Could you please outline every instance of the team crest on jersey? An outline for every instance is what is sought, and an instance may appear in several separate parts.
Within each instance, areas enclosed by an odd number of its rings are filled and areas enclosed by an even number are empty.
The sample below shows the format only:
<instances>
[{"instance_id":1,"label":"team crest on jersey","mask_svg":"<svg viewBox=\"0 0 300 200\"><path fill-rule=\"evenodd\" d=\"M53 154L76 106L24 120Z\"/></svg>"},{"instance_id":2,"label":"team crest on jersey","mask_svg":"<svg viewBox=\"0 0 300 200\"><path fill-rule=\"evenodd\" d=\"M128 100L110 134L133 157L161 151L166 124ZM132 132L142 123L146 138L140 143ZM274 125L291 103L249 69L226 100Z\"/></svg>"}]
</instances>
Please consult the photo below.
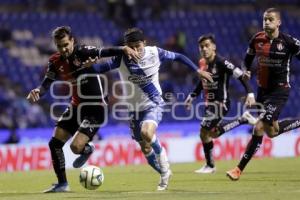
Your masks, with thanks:
<instances>
[{"instance_id":1,"label":"team crest on jersey","mask_svg":"<svg viewBox=\"0 0 300 200\"><path fill-rule=\"evenodd\" d=\"M64 72L64 67L62 66L60 66L58 70L61 72Z\"/></svg>"},{"instance_id":2,"label":"team crest on jersey","mask_svg":"<svg viewBox=\"0 0 300 200\"><path fill-rule=\"evenodd\" d=\"M260 42L257 44L259 48L262 48L264 43L262 42Z\"/></svg>"},{"instance_id":3,"label":"team crest on jersey","mask_svg":"<svg viewBox=\"0 0 300 200\"><path fill-rule=\"evenodd\" d=\"M79 67L81 63L79 59L77 58L75 58L73 62L74 65L78 67L78 65Z\"/></svg>"},{"instance_id":4,"label":"team crest on jersey","mask_svg":"<svg viewBox=\"0 0 300 200\"><path fill-rule=\"evenodd\" d=\"M282 43L278 43L277 45L277 49L280 51L282 51L284 47Z\"/></svg>"}]
</instances>

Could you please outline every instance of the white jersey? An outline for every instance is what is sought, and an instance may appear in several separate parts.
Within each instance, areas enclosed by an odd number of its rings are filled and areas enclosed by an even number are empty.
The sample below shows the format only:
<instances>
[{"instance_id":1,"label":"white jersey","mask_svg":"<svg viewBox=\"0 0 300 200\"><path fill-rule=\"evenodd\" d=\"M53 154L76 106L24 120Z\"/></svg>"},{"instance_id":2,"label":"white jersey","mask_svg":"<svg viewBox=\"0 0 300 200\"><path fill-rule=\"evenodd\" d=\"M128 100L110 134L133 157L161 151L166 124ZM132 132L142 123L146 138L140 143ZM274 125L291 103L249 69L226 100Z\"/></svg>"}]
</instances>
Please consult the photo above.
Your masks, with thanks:
<instances>
[{"instance_id":1,"label":"white jersey","mask_svg":"<svg viewBox=\"0 0 300 200\"><path fill-rule=\"evenodd\" d=\"M164 50L159 48L155 46L146 46L144 49L144 54L142 58L136 63L125 56L120 56L116 57L112 60L100 66L100 71L104 72L112 69L119 68L120 76L123 83L123 95L127 105L128 105L129 111L143 111L156 106L164 104L164 100L161 96L162 92L159 82L159 71L161 63L165 60L177 60L182 62L186 64L193 69L196 70L197 66L192 63L189 59L184 56L180 54Z\"/></svg>"},{"instance_id":2,"label":"white jersey","mask_svg":"<svg viewBox=\"0 0 300 200\"><path fill-rule=\"evenodd\" d=\"M123 95L128 104L130 111L142 111L159 104L165 103L161 96L162 92L161 87L159 83L159 70L161 62L159 58L158 48L154 47L145 47L144 55L141 59L137 64L130 64L126 63L126 59L124 56L122 59L119 70L121 79L124 82L123 87Z\"/></svg>"}]
</instances>

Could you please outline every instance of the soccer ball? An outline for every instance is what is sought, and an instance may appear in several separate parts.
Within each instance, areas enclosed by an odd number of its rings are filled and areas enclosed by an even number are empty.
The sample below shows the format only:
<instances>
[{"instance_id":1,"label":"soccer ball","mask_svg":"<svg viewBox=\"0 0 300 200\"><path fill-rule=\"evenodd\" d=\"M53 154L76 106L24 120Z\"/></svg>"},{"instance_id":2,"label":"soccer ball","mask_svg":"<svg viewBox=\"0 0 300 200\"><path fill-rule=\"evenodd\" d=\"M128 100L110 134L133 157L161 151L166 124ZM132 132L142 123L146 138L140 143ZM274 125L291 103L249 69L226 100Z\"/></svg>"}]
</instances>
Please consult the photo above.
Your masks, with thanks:
<instances>
[{"instance_id":1,"label":"soccer ball","mask_svg":"<svg viewBox=\"0 0 300 200\"><path fill-rule=\"evenodd\" d=\"M82 168L80 172L80 177L79 175L81 185L85 188L89 190L94 190L101 186L103 184L104 180L104 175L102 169L98 167L94 166L87 166L83 168Z\"/></svg>"}]
</instances>

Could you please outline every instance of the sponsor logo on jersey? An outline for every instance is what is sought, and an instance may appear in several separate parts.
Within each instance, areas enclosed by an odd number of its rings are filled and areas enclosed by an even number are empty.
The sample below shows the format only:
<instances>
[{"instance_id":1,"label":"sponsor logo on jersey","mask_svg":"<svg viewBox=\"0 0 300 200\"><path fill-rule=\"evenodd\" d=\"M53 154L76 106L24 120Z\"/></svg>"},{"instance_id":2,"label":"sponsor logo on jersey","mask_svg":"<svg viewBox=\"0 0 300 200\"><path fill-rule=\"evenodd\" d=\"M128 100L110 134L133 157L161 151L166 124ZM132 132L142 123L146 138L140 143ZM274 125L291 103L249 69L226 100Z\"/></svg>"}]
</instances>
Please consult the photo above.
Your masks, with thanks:
<instances>
[{"instance_id":1,"label":"sponsor logo on jersey","mask_svg":"<svg viewBox=\"0 0 300 200\"><path fill-rule=\"evenodd\" d=\"M90 121L86 119L84 119L81 124L81 127L84 128L88 128L90 125Z\"/></svg>"},{"instance_id":2,"label":"sponsor logo on jersey","mask_svg":"<svg viewBox=\"0 0 300 200\"><path fill-rule=\"evenodd\" d=\"M280 51L281 51L285 48L284 47L282 43L278 43L277 45L277 49Z\"/></svg>"},{"instance_id":3,"label":"sponsor logo on jersey","mask_svg":"<svg viewBox=\"0 0 300 200\"><path fill-rule=\"evenodd\" d=\"M64 72L64 67L62 66L60 66L58 70L61 72Z\"/></svg>"},{"instance_id":4,"label":"sponsor logo on jersey","mask_svg":"<svg viewBox=\"0 0 300 200\"><path fill-rule=\"evenodd\" d=\"M257 44L259 48L262 48L264 44L263 42L260 42Z\"/></svg>"},{"instance_id":5,"label":"sponsor logo on jersey","mask_svg":"<svg viewBox=\"0 0 300 200\"><path fill-rule=\"evenodd\" d=\"M148 83L152 81L152 76L147 76L149 77L142 75L135 75L135 74L130 76L129 75L128 80L136 84L144 84Z\"/></svg>"}]
</instances>

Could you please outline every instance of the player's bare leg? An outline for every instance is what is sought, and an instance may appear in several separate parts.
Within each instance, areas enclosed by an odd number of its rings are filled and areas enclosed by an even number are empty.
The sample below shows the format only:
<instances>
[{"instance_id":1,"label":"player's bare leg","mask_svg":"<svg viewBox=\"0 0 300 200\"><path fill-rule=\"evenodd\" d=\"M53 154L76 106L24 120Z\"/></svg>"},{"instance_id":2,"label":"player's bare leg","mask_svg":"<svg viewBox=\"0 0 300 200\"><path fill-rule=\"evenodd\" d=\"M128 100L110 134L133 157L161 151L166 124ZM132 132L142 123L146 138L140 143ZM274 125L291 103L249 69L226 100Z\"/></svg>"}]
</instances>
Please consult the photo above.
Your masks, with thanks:
<instances>
[{"instance_id":1,"label":"player's bare leg","mask_svg":"<svg viewBox=\"0 0 300 200\"><path fill-rule=\"evenodd\" d=\"M73 153L76 154L80 154L80 156L74 160L73 165L74 168L79 168L84 165L90 156L94 151L95 148L92 142L88 142L90 141L90 138L85 134L77 131L72 142L70 146Z\"/></svg>"},{"instance_id":2,"label":"player's bare leg","mask_svg":"<svg viewBox=\"0 0 300 200\"><path fill-rule=\"evenodd\" d=\"M239 179L244 169L253 156L257 151L260 147L262 143L263 136L265 132L265 123L261 120L259 120L254 128L254 132L252 137L248 144L245 152L237 167L233 168L233 169L226 172L226 174L230 179L235 181Z\"/></svg>"},{"instance_id":3,"label":"player's bare leg","mask_svg":"<svg viewBox=\"0 0 300 200\"><path fill-rule=\"evenodd\" d=\"M142 142L139 142L141 149L147 160L149 165L156 171L161 174L161 169L155 154L153 148L152 149L151 144L144 141L140 141Z\"/></svg>"},{"instance_id":4,"label":"player's bare leg","mask_svg":"<svg viewBox=\"0 0 300 200\"><path fill-rule=\"evenodd\" d=\"M150 144L156 156L157 161L160 167L160 175L161 175L157 190L162 191L162 190L166 190L168 186L169 180L172 174L165 149L162 147L158 139L155 134L157 125L152 121L144 121L141 126L141 135L143 139L146 143Z\"/></svg>"},{"instance_id":5,"label":"player's bare leg","mask_svg":"<svg viewBox=\"0 0 300 200\"><path fill-rule=\"evenodd\" d=\"M206 161L206 164L201 167L200 169L196 170L195 169L195 173L201 173L203 174L214 173L216 170L212 153L213 149L213 143L211 135L211 131L206 130L205 128L201 128L200 132L200 136L203 146L204 153Z\"/></svg>"}]
</instances>

